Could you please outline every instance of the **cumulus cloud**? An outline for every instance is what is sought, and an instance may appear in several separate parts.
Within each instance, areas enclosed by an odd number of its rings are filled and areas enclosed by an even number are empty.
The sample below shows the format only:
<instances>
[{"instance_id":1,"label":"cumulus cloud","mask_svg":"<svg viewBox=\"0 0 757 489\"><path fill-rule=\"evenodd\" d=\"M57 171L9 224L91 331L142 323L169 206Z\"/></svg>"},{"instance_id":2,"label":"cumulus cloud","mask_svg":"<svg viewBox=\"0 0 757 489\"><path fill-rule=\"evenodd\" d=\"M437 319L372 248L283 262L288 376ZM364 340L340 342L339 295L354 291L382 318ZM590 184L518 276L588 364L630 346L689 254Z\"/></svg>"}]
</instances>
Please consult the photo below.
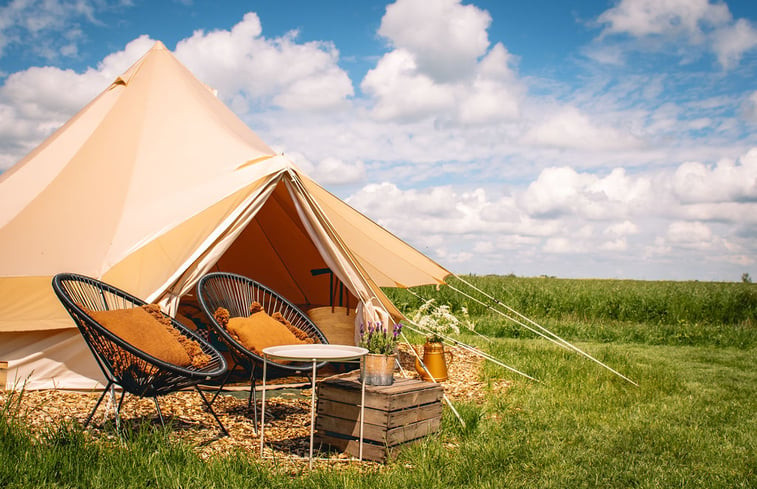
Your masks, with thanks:
<instances>
[{"instance_id":1,"label":"cumulus cloud","mask_svg":"<svg viewBox=\"0 0 757 489\"><path fill-rule=\"evenodd\" d=\"M433 3L420 0L399 0L388 6L378 32L395 48L382 57L374 68L369 71L361 83L361 89L374 100L373 114L377 119L410 122L432 117L441 121L468 124L480 124L512 120L519 115L521 100L525 91L512 68L514 58L500 42L490 47L487 30L491 21L489 13L471 5L462 5L460 0L441 0Z\"/></svg>"},{"instance_id":2,"label":"cumulus cloud","mask_svg":"<svg viewBox=\"0 0 757 489\"><path fill-rule=\"evenodd\" d=\"M436 259L450 265L511 266L497 271L505 273L528 263L532 268L549 265L548 270L572 269L575 274L578 261L596 268L598 263L614 261L618 267L611 272L627 276L659 273L660 267L670 267L670 276L689 276L685 270L676 270L673 264L705 262L724 267L749 264L756 250L751 241L753 233L734 234L733 225L752 230L757 221L757 202L744 198L746 182L756 182L752 172L756 148L739 157L736 163L723 161L711 166L701 163L683 163L671 169L650 169L630 173L620 166L603 175L566 167L547 168L522 185L499 191L479 189L463 191L449 185L419 189L401 189L394 183L368 184L348 198L349 203L415 246L429 253ZM708 193L701 194L709 186L686 182L692 173L704 182L710 182ZM570 256L571 267L565 265L565 256ZM690 194L681 194L685 187Z\"/></svg>"},{"instance_id":3,"label":"cumulus cloud","mask_svg":"<svg viewBox=\"0 0 757 489\"><path fill-rule=\"evenodd\" d=\"M219 96L243 111L248 104L274 105L289 110L324 110L340 105L353 94L352 84L346 72L338 66L339 52L331 42L317 41L297 43L297 31L292 31L279 38L268 39L262 35L262 27L258 15L251 11L237 24L229 30L195 31L192 36L177 43L176 55L192 72L206 83L219 90Z\"/></svg>"},{"instance_id":4,"label":"cumulus cloud","mask_svg":"<svg viewBox=\"0 0 757 489\"><path fill-rule=\"evenodd\" d=\"M617 168L603 178L591 173L580 173L570 167L559 167L544 169L535 181L531 183L518 200L528 215L547 217L554 217L571 214L590 219L618 219L647 209L653 201L652 181L647 177L629 177L623 168Z\"/></svg>"},{"instance_id":5,"label":"cumulus cloud","mask_svg":"<svg viewBox=\"0 0 757 489\"><path fill-rule=\"evenodd\" d=\"M757 30L748 19L734 19L726 3L712 3L708 0L668 0L663 2L655 0L621 0L618 4L603 12L596 20L603 26L599 41L613 35L623 34L636 38L655 42L643 44L647 48L651 46L664 47L666 40L684 41L693 46L705 46L714 53L721 66L726 70L738 65L743 54L757 47ZM599 48L598 53L604 52Z\"/></svg>"},{"instance_id":6,"label":"cumulus cloud","mask_svg":"<svg viewBox=\"0 0 757 489\"><path fill-rule=\"evenodd\" d=\"M478 58L485 54L489 46L487 30L492 20L489 13L473 5L462 5L460 0L442 0L430 2L425 0L399 0L393 4L388 5L378 33L389 41L396 48L406 50L414 55L420 72L428 74L434 81L447 82L470 77L476 66Z\"/></svg>"},{"instance_id":7,"label":"cumulus cloud","mask_svg":"<svg viewBox=\"0 0 757 489\"><path fill-rule=\"evenodd\" d=\"M711 167L699 162L686 162L679 166L675 172L672 179L673 191L682 203L689 204L712 202L757 202L757 147L744 155L736 162L725 158Z\"/></svg>"},{"instance_id":8,"label":"cumulus cloud","mask_svg":"<svg viewBox=\"0 0 757 489\"><path fill-rule=\"evenodd\" d=\"M372 113L379 119L386 120L413 121L448 112L454 108L456 101L453 87L435 83L432 78L418 71L416 61L410 52L400 49L391 52L382 57L375 68L369 71L361 84L361 89L377 99Z\"/></svg>"}]
</instances>

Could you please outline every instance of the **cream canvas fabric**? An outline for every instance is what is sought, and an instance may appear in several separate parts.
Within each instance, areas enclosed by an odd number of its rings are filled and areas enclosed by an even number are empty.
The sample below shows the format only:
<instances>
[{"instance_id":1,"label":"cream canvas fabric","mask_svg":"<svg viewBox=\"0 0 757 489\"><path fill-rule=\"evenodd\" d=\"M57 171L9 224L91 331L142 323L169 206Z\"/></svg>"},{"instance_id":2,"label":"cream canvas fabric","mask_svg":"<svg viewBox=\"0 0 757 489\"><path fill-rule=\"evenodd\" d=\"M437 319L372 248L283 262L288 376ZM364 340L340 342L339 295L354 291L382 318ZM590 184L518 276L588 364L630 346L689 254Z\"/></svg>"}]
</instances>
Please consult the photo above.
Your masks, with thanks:
<instances>
[{"instance_id":1,"label":"cream canvas fabric","mask_svg":"<svg viewBox=\"0 0 757 489\"><path fill-rule=\"evenodd\" d=\"M173 312L183 296L191 295L198 279L212 269L249 275L303 306L328 304L327 278L310 274L311 269L330 267L354 301L379 301L396 320L400 315L379 288L442 283L448 272L338 199L302 174L286 157L275 153L159 42L155 46L95 99L21 161L0 176L0 360L9 361L8 386L26 381L29 389L54 387L84 389L100 386L101 374L73 323L51 291L51 277L58 272L77 272L101 279Z\"/></svg>"}]
</instances>

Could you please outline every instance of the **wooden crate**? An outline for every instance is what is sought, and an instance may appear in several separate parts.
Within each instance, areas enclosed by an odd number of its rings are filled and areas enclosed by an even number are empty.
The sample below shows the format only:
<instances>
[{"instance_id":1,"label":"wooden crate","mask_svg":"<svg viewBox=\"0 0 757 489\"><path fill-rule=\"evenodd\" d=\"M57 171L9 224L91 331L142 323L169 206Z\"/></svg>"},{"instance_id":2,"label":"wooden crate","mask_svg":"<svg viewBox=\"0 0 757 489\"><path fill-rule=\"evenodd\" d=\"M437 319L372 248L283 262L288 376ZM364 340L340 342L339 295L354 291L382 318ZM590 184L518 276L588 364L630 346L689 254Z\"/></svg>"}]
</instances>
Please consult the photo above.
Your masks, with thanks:
<instances>
[{"instance_id":1,"label":"wooden crate","mask_svg":"<svg viewBox=\"0 0 757 489\"><path fill-rule=\"evenodd\" d=\"M439 430L442 410L441 400L443 393L442 387L438 384L411 379L396 379L392 386L366 386L363 455L364 459L384 462L405 444L418 440ZM318 442L334 447L353 456L359 455L361 385L355 372L348 376L326 379L317 386L318 396L316 427L316 437Z\"/></svg>"}]
</instances>

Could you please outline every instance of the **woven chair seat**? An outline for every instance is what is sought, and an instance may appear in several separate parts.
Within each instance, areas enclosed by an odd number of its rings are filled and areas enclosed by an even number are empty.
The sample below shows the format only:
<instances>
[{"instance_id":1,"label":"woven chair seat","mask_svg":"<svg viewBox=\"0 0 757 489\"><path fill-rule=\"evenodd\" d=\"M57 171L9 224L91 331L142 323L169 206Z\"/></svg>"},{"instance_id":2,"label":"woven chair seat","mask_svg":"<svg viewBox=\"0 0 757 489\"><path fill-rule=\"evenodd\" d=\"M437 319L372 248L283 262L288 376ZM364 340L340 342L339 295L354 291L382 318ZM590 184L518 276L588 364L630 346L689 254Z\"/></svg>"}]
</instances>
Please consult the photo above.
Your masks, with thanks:
<instances>
[{"instance_id":1,"label":"woven chair seat","mask_svg":"<svg viewBox=\"0 0 757 489\"><path fill-rule=\"evenodd\" d=\"M304 332L315 343L328 343L325 336L303 311L275 291L245 276L223 272L213 272L202 277L197 286L197 298L214 331L222 342L227 346L234 363L216 395L221 392L231 372L239 365L249 373L250 383L250 393L248 403L253 405L255 413L254 418L257 426L257 409L254 403L256 371L263 361L261 356L247 348L231 336L227 330L213 316L219 307L227 309L231 317L248 317L250 313L250 305L254 302L259 303L270 317L277 311L293 326ZM308 373L312 369L312 364L299 362L285 363L274 362L268 360L269 373L284 375L296 372ZM317 365L318 369L326 362Z\"/></svg>"},{"instance_id":2,"label":"woven chair seat","mask_svg":"<svg viewBox=\"0 0 757 489\"><path fill-rule=\"evenodd\" d=\"M123 391L116 413L117 423L124 393L128 393L138 397L154 399L162 423L163 419L157 397L169 394L188 387L194 387L214 416L224 434L228 433L199 389L198 384L220 378L227 372L227 364L222 355L206 341L174 319L169 317L171 326L182 335L196 342L209 359L202 367L180 366L165 362L135 347L113 333L91 317L85 310L102 311L133 308L143 306L145 302L117 288L95 279L77 274L64 273L54 276L52 284L55 293L77 326L108 382L106 387L85 424L87 426L102 400L112 386L120 386Z\"/></svg>"}]
</instances>

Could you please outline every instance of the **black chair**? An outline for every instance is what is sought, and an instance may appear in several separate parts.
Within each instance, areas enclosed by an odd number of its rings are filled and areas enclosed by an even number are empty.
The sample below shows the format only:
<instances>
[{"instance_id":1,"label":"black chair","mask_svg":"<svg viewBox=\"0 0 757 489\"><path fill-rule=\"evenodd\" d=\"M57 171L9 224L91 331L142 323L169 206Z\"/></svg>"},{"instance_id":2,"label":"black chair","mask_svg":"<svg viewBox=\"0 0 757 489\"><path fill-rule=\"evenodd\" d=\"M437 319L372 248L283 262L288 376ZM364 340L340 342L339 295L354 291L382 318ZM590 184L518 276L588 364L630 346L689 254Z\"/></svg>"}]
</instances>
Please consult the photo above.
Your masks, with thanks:
<instances>
[{"instance_id":1,"label":"black chair","mask_svg":"<svg viewBox=\"0 0 757 489\"><path fill-rule=\"evenodd\" d=\"M266 313L272 315L278 311L294 326L304 332L316 343L328 343L326 337L310 319L296 306L273 290L247 277L235 274L222 272L215 272L206 275L199 280L197 287L197 298L218 337L227 345L233 364L226 375L211 402L212 403L225 386L235 368L240 365L245 371L249 371L250 389L248 400L248 408L252 405L255 431L257 428L257 408L255 396L255 378L256 366L262 365L263 358L245 347L233 338L225 328L213 316L219 307L227 309L231 317L250 317L250 305L254 302L260 303ZM295 372L310 373L313 364L293 362L284 364L268 360L269 374L290 374ZM326 362L317 365L317 369L323 366Z\"/></svg>"},{"instance_id":2,"label":"black chair","mask_svg":"<svg viewBox=\"0 0 757 489\"><path fill-rule=\"evenodd\" d=\"M75 274L64 273L54 276L52 284L55 293L75 322L107 380L107 385L86 421L84 427L88 425L105 396L114 385L122 387L122 393L115 412L117 427L120 421L119 413L126 392L141 398L153 398L162 425L164 423L157 397L193 386L225 435L229 434L199 388L198 384L222 377L227 372L227 363L218 351L198 336L171 317L171 324L180 334L197 342L203 352L211 358L203 368L183 367L164 362L134 347L111 332L87 314L83 308L99 311L140 307L147 303L127 293L95 279Z\"/></svg>"}]
</instances>

